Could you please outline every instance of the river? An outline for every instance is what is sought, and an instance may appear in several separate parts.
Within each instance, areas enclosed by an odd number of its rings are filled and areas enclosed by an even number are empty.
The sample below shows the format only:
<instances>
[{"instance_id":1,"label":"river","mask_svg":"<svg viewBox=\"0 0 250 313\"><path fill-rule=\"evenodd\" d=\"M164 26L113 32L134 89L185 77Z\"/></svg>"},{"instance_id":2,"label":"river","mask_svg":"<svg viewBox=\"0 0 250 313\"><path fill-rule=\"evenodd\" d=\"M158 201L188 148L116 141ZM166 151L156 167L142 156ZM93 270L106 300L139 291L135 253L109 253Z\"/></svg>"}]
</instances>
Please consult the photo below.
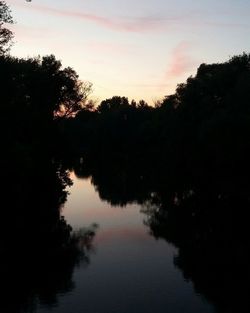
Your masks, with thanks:
<instances>
[{"instance_id":1,"label":"river","mask_svg":"<svg viewBox=\"0 0 250 313\"><path fill-rule=\"evenodd\" d=\"M36 311L42 313L49 312L58 313L138 313L142 312L147 313L210 313L215 312L214 306L207 301L204 296L195 291L192 281L185 279L183 274L174 264L174 260L178 252L177 248L163 239L152 236L150 229L145 222L147 217L144 213L143 206L133 203L122 206L112 205L104 200L100 199L97 188L92 185L91 178L79 179L72 171L71 178L74 184L69 190L70 194L62 210L66 220L75 230L88 227L94 223L95 235L88 250L88 262L80 262L74 269L72 276L72 288L68 291L58 292L57 301L53 306L40 302Z\"/></svg>"}]
</instances>

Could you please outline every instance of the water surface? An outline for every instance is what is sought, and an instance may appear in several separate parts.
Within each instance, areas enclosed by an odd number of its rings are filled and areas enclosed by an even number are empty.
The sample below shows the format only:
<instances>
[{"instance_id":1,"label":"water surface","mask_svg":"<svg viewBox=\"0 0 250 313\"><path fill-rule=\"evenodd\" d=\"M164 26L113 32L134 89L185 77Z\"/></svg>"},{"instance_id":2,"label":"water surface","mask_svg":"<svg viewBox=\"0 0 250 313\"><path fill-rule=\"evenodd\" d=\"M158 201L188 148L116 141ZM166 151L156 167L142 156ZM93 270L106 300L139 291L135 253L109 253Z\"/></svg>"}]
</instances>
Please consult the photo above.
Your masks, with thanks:
<instances>
[{"instance_id":1,"label":"water surface","mask_svg":"<svg viewBox=\"0 0 250 313\"><path fill-rule=\"evenodd\" d=\"M68 292L59 293L56 305L48 307L44 304L39 304L38 312L42 312L107 313L159 313L163 312L182 313L208 313L215 312L214 308L200 295L195 292L191 281L186 281L181 272L174 264L173 260L178 252L176 248L163 239L155 239L150 233L150 228L144 223L147 216L142 212L143 206L134 203L124 206L112 206L106 201L101 200L97 191L91 182L91 178L79 179L72 172L73 185L70 189L70 194L62 212L66 220L75 230L96 223L98 228L89 252L89 263L81 262L75 267L72 276L73 288Z\"/></svg>"}]
</instances>

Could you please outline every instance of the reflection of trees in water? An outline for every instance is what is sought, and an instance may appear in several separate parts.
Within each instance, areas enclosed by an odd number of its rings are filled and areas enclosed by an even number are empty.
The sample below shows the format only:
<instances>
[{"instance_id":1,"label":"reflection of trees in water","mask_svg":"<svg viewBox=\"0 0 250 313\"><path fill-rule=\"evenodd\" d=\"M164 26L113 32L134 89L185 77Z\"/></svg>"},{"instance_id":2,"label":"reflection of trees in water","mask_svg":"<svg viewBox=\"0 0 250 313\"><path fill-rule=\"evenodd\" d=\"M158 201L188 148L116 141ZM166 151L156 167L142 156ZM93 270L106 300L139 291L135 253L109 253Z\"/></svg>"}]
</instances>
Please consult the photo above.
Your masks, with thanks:
<instances>
[{"instance_id":1,"label":"reflection of trees in water","mask_svg":"<svg viewBox=\"0 0 250 313\"><path fill-rule=\"evenodd\" d=\"M108 202L114 206L120 206L122 207L132 203L143 203L146 198L150 197L150 191L153 183L148 178L148 173L143 169L143 165L138 166L137 163L135 166L125 158L118 157L114 154L112 158L110 155L106 159L104 155L99 163L92 163L92 160L83 157L83 162L81 160L74 160L74 167L73 165L74 172L78 178L86 178L91 177L91 181L99 195L100 199Z\"/></svg>"},{"instance_id":2,"label":"reflection of trees in water","mask_svg":"<svg viewBox=\"0 0 250 313\"><path fill-rule=\"evenodd\" d=\"M0 259L1 293L0 312L35 312L39 303L49 307L56 305L58 294L69 292L75 287L72 278L74 267L80 264L89 264L92 250L92 241L98 226L94 224L87 228L74 231L61 214L61 208L67 197L66 187L71 183L67 173L62 167L55 163L47 162L42 162L30 165L33 169L29 170L25 166L25 174L15 164L4 174L6 178L11 179L11 185L6 184L6 188L3 189L2 198L6 206L1 212L2 221L0 231Z\"/></svg>"},{"instance_id":3,"label":"reflection of trees in water","mask_svg":"<svg viewBox=\"0 0 250 313\"><path fill-rule=\"evenodd\" d=\"M146 214L145 223L149 228L151 235L157 238L162 238L175 245L178 249L178 253L174 260L175 265L182 271L184 278L192 281L196 292L204 296L208 301L213 303L217 311L221 313L237 312L238 309L244 310L248 298L246 294L249 268L248 255L249 250L248 237L247 210L249 206L249 198L247 190L242 188L237 182L227 181L231 188L227 191L224 184L221 190L210 181L205 179L195 185L190 183L188 188L184 187L187 182L174 180L169 182L162 167L162 175L148 171L148 167L139 167L118 160L110 162L105 162L92 167L92 181L101 198L112 204L124 206L132 202L142 204L142 212ZM89 169L83 168L83 172L78 165L76 172L79 177L82 173L90 173Z\"/></svg>"},{"instance_id":4,"label":"reflection of trees in water","mask_svg":"<svg viewBox=\"0 0 250 313\"><path fill-rule=\"evenodd\" d=\"M201 191L190 191L181 195L173 195L172 201L166 202L152 199L152 203L148 203L143 210L146 215L145 223L150 229L152 235L156 238L163 238L169 242L173 243L178 249L178 253L174 260L175 265L183 272L184 278L192 281L196 292L205 296L210 302L214 303L219 312L234 312L241 311L247 308L247 304L248 298L246 294L246 288L248 281L248 273L249 267L248 258L249 248L248 239L249 231L246 222L247 209L249 206L249 201L246 195L241 194L235 190L237 194L222 195L215 193L211 190ZM238 228L239 224L241 226L240 230L233 234L233 230Z\"/></svg>"}]
</instances>

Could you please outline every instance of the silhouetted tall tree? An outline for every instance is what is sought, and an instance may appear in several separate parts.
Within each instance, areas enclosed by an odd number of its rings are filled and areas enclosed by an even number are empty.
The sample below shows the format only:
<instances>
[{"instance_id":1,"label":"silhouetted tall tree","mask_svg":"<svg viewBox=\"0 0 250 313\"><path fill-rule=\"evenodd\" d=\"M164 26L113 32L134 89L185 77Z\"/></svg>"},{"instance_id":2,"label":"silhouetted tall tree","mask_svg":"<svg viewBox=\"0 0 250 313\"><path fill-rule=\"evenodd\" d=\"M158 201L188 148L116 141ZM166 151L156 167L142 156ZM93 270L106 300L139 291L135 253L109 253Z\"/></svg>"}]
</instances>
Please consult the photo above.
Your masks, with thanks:
<instances>
[{"instance_id":1,"label":"silhouetted tall tree","mask_svg":"<svg viewBox=\"0 0 250 313\"><path fill-rule=\"evenodd\" d=\"M0 76L1 98L0 106L1 112L1 126L4 133L4 140L7 146L11 144L12 148L26 150L26 152L32 148L32 150L47 151L51 148L55 149L60 143L59 133L58 131L59 121L77 113L85 103L87 97L92 85L79 82L78 76L74 70L70 68L62 68L61 62L52 55L39 58L20 59L10 56L2 55L0 58Z\"/></svg>"}]
</instances>

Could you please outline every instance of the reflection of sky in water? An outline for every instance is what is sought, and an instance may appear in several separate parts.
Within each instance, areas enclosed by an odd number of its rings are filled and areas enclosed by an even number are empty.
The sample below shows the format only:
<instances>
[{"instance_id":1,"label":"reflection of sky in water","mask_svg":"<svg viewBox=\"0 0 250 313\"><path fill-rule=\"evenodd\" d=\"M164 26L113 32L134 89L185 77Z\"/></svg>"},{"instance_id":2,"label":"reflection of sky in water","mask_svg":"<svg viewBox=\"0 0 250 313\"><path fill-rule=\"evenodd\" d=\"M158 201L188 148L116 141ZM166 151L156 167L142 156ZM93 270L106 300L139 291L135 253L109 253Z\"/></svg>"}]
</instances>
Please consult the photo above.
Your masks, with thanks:
<instances>
[{"instance_id":1,"label":"reflection of sky in water","mask_svg":"<svg viewBox=\"0 0 250 313\"><path fill-rule=\"evenodd\" d=\"M112 207L106 202L101 202L89 180L80 180L74 177L74 184L71 188L69 197L63 212L68 222L75 228L92 224L93 222L98 223L100 227L94 241L94 250L90 258L90 264L87 268L80 266L75 269L73 277L75 288L72 292L59 296L59 306L52 309L53 312L96 313L164 313L208 313L215 312L209 304L193 291L192 283L184 280L180 271L174 267L173 260L177 250L164 240L157 240L149 234L149 230L143 223L144 215L140 213L140 207L136 205L129 205L123 208ZM43 306L38 312L47 312Z\"/></svg>"},{"instance_id":2,"label":"reflection of sky in water","mask_svg":"<svg viewBox=\"0 0 250 313\"><path fill-rule=\"evenodd\" d=\"M102 229L111 228L122 227L124 226L125 228L135 226L137 229L138 225L142 226L143 216L140 214L138 205L129 205L123 208L110 206L106 201L101 201L97 193L91 183L91 179L77 179L73 173L71 177L74 181L74 185L69 189L70 195L66 204L65 205L63 212L68 223L75 228L78 228L90 224L94 222L99 224Z\"/></svg>"}]
</instances>

